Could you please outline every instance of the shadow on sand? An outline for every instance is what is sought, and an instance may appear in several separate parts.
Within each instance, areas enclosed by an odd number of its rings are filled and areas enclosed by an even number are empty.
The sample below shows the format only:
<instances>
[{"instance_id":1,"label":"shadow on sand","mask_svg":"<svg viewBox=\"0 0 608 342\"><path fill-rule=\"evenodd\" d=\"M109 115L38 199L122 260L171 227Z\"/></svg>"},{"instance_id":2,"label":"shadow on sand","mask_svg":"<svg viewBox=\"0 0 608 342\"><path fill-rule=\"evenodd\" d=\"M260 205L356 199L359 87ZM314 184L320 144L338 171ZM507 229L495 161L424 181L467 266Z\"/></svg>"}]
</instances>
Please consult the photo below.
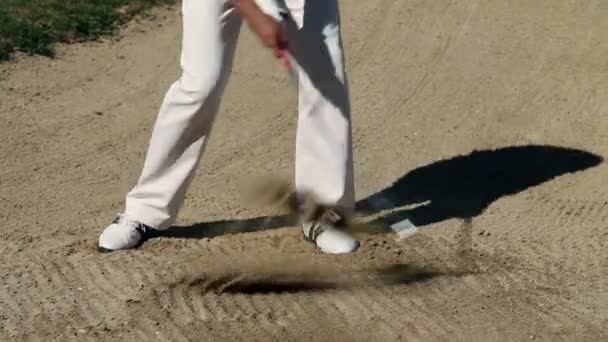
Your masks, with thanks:
<instances>
[{"instance_id":1,"label":"shadow on sand","mask_svg":"<svg viewBox=\"0 0 608 342\"><path fill-rule=\"evenodd\" d=\"M488 206L501 197L518 193L551 180L561 175L582 171L598 165L604 161L602 157L585 151L561 147L541 145L527 145L502 148L494 150L476 151L469 154L439 161L417 168L405 174L388 187L359 201L356 209L372 214L387 210L393 210L391 213L377 219L389 224L408 218L418 227L455 218L469 220L483 213ZM201 238L235 233L250 232L280 228L290 226L287 216L271 216L246 219L205 222L185 227L176 226L162 231L156 231L152 237ZM413 209L399 210L402 206L426 203Z\"/></svg>"},{"instance_id":2,"label":"shadow on sand","mask_svg":"<svg viewBox=\"0 0 608 342\"><path fill-rule=\"evenodd\" d=\"M257 294L280 293L315 292L370 286L395 286L426 282L438 277L445 276L458 277L476 272L442 271L436 270L426 267L421 267L411 264L392 264L376 269L354 272L343 272L338 275L318 274L308 272L300 274L296 271L276 272L261 272L254 270L240 272L233 272L217 275L203 275L191 278L186 281L181 280L169 287L185 286L189 288L195 288L203 292L213 292L219 294Z\"/></svg>"}]
</instances>

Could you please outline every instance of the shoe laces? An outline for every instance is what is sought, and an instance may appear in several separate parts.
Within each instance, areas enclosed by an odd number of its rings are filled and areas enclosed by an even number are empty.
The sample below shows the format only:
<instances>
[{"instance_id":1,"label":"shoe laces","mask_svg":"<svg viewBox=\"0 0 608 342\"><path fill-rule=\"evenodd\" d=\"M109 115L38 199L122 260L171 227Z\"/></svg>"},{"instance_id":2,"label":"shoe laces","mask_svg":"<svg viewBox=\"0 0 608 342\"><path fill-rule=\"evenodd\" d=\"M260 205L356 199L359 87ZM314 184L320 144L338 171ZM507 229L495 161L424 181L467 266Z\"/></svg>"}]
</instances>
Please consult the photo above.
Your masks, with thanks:
<instances>
[{"instance_id":1,"label":"shoe laces","mask_svg":"<svg viewBox=\"0 0 608 342\"><path fill-rule=\"evenodd\" d=\"M147 226L144 224L136 220L132 219L128 217L123 214L118 214L114 222L115 223L122 225L131 229L139 231L143 236L147 231Z\"/></svg>"},{"instance_id":2,"label":"shoe laces","mask_svg":"<svg viewBox=\"0 0 608 342\"><path fill-rule=\"evenodd\" d=\"M332 208L327 208L319 217L310 223L307 234L309 239L316 242L317 237L328 229L338 227L344 224L345 218L343 214Z\"/></svg>"}]
</instances>

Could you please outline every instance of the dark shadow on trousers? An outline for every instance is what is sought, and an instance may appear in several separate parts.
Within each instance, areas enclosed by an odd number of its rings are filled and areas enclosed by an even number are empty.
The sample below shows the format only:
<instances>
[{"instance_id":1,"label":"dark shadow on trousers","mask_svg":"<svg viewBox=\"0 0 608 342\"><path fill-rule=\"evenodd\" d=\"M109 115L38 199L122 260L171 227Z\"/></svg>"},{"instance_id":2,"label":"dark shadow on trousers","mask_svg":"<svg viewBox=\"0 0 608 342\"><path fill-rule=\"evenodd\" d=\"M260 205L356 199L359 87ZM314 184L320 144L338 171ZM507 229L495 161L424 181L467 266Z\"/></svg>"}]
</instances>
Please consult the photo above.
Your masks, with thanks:
<instances>
[{"instance_id":1,"label":"dark shadow on trousers","mask_svg":"<svg viewBox=\"0 0 608 342\"><path fill-rule=\"evenodd\" d=\"M326 44L326 39L337 39L342 51L342 38L339 31L328 32L324 31L329 27L339 27L340 15L337 1L306 1L302 28L298 28L296 22L288 15L285 20L290 40L289 47L292 55L298 64L306 73L310 80L323 96L345 115L350 116L348 85L347 76L342 82L337 76L330 52ZM167 230L151 232L150 237L180 237L197 238L210 237L237 232L247 232L284 227L289 225L288 216L277 216L275 217L264 217L247 220L230 220L204 223L190 227L172 227ZM343 66L345 62L343 54L339 61Z\"/></svg>"},{"instance_id":2,"label":"dark shadow on trousers","mask_svg":"<svg viewBox=\"0 0 608 342\"><path fill-rule=\"evenodd\" d=\"M504 196L515 194L564 174L578 172L598 165L603 162L603 157L584 151L562 147L538 145L529 145L500 148L495 150L475 151L469 154L435 162L410 171L386 188L357 202L357 209L372 214L418 203L429 203L411 210L398 210L378 219L390 224L408 218L418 227L455 218L470 219L481 214L491 203ZM153 236L184 238L204 238L233 233L250 232L288 227L290 222L286 216L275 216L238 220L231 220L199 223L188 227L172 227L166 230L155 232Z\"/></svg>"},{"instance_id":3,"label":"dark shadow on trousers","mask_svg":"<svg viewBox=\"0 0 608 342\"><path fill-rule=\"evenodd\" d=\"M343 81L338 78L336 68L327 44L339 44L340 55L333 56L344 68L345 60L340 29L340 17L337 1L305 1L303 24L300 29L290 15L285 18L286 27L289 38L289 49L296 62L308 76L311 82L325 98L346 115L350 117L348 79L345 73Z\"/></svg>"}]
</instances>

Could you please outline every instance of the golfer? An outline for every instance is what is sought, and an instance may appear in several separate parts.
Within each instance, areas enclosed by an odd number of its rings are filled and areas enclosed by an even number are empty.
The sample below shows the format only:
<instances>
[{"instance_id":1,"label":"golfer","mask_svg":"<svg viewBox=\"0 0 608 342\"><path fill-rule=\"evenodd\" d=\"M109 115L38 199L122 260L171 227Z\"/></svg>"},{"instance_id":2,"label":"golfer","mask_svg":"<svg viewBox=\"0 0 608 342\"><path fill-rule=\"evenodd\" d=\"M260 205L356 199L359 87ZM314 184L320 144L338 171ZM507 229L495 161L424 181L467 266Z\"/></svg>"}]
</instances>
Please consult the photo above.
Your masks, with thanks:
<instances>
[{"instance_id":1,"label":"golfer","mask_svg":"<svg viewBox=\"0 0 608 342\"><path fill-rule=\"evenodd\" d=\"M347 210L354 208L354 187L350 104L340 30L337 0L270 0L182 0L183 27L181 51L181 76L169 88L160 107L151 135L142 171L136 184L126 195L124 211L99 235L98 248L103 252L134 248L144 241L148 233L155 229L166 229L173 224L184 200L185 194L204 152L230 74L240 29L244 20L265 46L278 58L283 58L288 50L296 71L299 96L295 164L295 185L298 190L313 191L324 204ZM359 243L354 237L327 223L315 222L302 222L303 236L325 253L335 254L350 253L358 249Z\"/></svg>"}]
</instances>

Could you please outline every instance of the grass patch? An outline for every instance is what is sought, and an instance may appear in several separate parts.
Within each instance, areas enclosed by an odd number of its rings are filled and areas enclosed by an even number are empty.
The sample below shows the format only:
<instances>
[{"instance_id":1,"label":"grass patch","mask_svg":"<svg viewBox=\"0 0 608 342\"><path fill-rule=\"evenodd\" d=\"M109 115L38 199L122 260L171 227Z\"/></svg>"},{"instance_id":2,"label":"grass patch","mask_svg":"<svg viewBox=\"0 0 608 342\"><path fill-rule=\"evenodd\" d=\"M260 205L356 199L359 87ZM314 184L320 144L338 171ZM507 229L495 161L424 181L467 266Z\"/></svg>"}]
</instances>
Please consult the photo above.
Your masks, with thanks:
<instances>
[{"instance_id":1,"label":"grass patch","mask_svg":"<svg viewBox=\"0 0 608 342\"><path fill-rule=\"evenodd\" d=\"M93 40L103 36L113 34L119 26L153 6L171 4L177 0L0 0L0 61L9 60L15 51L21 51L31 55L37 54L51 57L54 56L53 44L59 42L69 43L78 41Z\"/></svg>"}]
</instances>

